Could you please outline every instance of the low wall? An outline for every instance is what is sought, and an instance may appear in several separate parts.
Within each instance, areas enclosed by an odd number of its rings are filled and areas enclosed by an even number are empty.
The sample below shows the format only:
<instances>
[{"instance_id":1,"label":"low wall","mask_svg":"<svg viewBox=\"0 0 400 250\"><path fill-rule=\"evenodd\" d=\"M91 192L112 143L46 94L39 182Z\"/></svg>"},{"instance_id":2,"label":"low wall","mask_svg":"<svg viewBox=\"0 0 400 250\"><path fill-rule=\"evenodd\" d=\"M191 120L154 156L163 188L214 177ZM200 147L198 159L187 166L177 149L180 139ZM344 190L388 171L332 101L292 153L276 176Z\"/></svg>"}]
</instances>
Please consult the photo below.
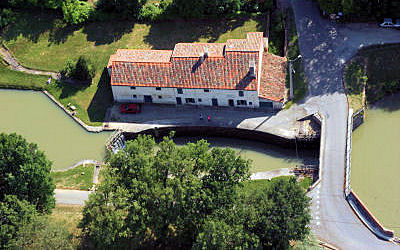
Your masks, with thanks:
<instances>
[{"instance_id":1,"label":"low wall","mask_svg":"<svg viewBox=\"0 0 400 250\"><path fill-rule=\"evenodd\" d=\"M392 241L394 236L394 231L384 228L368 209L359 198L352 190L347 197L347 200L354 211L360 219L378 238L389 241Z\"/></svg>"},{"instance_id":2,"label":"low wall","mask_svg":"<svg viewBox=\"0 0 400 250\"><path fill-rule=\"evenodd\" d=\"M174 130L176 137L189 136L211 136L231 138L237 138L242 139L259 141L267 143L276 144L285 147L289 147L296 148L296 140L282 137L272 134L264 132L253 130L225 127L199 126L170 126L166 127L161 127L144 130L137 133L128 132L124 132L125 138L129 140L134 139L140 134L144 134L151 135L157 139L161 139L162 137L167 136ZM297 145L303 148L307 148L314 149L319 147L320 138L317 138L313 140L301 140L297 139Z\"/></svg>"}]
</instances>

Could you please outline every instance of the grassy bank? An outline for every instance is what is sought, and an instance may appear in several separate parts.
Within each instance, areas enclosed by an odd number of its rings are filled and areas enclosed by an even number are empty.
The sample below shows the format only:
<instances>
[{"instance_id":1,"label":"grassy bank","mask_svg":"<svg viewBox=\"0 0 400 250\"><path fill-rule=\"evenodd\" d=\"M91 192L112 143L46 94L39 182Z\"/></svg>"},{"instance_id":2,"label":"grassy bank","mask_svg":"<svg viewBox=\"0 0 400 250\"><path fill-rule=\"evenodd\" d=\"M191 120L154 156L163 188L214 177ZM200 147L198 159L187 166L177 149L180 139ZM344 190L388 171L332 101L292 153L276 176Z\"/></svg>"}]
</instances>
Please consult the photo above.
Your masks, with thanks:
<instances>
[{"instance_id":1,"label":"grassy bank","mask_svg":"<svg viewBox=\"0 0 400 250\"><path fill-rule=\"evenodd\" d=\"M26 74L26 73L14 71L9 68L3 63L0 62L0 87L4 88L23 89L28 89L41 90L45 88L48 77L46 76ZM0 60L1 62L1 57Z\"/></svg>"},{"instance_id":2,"label":"grassy bank","mask_svg":"<svg viewBox=\"0 0 400 250\"><path fill-rule=\"evenodd\" d=\"M396 92L400 89L400 71L398 70L400 66L400 44L392 44L388 45L379 45L367 47L359 51L347 64L344 75L344 79L349 100L350 107L357 111L364 103L363 90L365 86L365 98L367 103L373 103L381 99L386 95Z\"/></svg>"},{"instance_id":3,"label":"grassy bank","mask_svg":"<svg viewBox=\"0 0 400 250\"><path fill-rule=\"evenodd\" d=\"M295 72L292 74L293 80L293 90L294 98L286 104L286 107L290 107L294 103L298 102L304 98L307 92L307 85L305 77L303 61L300 59L293 62L293 68ZM296 59L300 53L298 37L294 15L293 11L290 7L287 12L288 16L287 17L289 25L288 28L288 39L287 52L286 57L290 60ZM288 65L286 79L286 86L289 90L290 87L289 74L289 63Z\"/></svg>"},{"instance_id":4,"label":"grassy bank","mask_svg":"<svg viewBox=\"0 0 400 250\"><path fill-rule=\"evenodd\" d=\"M87 190L91 188L93 184L94 166L93 164L88 164L84 166L82 165L77 167L66 171L50 172L53 178L57 189L70 189L83 190Z\"/></svg>"},{"instance_id":5,"label":"grassy bank","mask_svg":"<svg viewBox=\"0 0 400 250\"><path fill-rule=\"evenodd\" d=\"M74 205L64 205L58 204L54 209L51 215L51 218L55 221L60 223L64 225L72 236L73 245L76 249L80 249L79 247L81 243L81 230L77 227L79 222L82 218L82 206Z\"/></svg>"}]
</instances>

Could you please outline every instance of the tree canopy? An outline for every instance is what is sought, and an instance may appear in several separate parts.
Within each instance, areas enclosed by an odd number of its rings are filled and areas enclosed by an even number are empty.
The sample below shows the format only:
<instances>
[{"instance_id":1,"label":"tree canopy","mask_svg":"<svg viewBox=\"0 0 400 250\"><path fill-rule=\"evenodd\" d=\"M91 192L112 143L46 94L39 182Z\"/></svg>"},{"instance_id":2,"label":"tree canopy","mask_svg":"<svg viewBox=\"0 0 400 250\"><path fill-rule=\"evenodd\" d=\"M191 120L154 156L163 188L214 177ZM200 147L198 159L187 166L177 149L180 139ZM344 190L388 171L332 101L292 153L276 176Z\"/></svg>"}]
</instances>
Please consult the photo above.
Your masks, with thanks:
<instances>
[{"instance_id":1,"label":"tree canopy","mask_svg":"<svg viewBox=\"0 0 400 250\"><path fill-rule=\"evenodd\" d=\"M125 149L110 157L104 180L90 197L83 211L83 218L80 224L84 234L97 248L107 248L112 246L118 248L133 246L137 248L162 248L171 247L178 248L251 248L261 246L288 246L289 240L302 239L308 232L307 225L310 218L308 214L308 199L294 178L272 182L271 187L250 192L244 192L243 185L249 178L250 162L235 153L232 149L210 148L208 143L202 140L179 147L168 137L158 144L149 136L139 136L136 140L128 141Z\"/></svg>"},{"instance_id":2,"label":"tree canopy","mask_svg":"<svg viewBox=\"0 0 400 250\"><path fill-rule=\"evenodd\" d=\"M55 186L50 175L51 163L46 157L43 152L39 150L36 144L27 142L23 137L14 133L10 134L0 133L0 202L5 200L6 195L15 195L18 199L27 201L33 205L40 212L50 212L55 205L55 201L53 194Z\"/></svg>"}]
</instances>

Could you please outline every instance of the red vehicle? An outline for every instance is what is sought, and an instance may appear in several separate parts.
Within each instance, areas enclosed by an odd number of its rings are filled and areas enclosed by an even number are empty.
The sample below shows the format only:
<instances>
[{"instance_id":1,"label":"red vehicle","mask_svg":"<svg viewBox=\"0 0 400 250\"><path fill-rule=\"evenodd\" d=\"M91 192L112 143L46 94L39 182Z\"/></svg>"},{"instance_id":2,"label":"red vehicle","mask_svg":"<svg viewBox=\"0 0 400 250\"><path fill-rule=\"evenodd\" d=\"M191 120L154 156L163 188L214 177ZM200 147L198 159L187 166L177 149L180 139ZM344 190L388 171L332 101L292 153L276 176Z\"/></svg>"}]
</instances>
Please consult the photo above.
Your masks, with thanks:
<instances>
[{"instance_id":1,"label":"red vehicle","mask_svg":"<svg viewBox=\"0 0 400 250\"><path fill-rule=\"evenodd\" d=\"M120 107L120 112L123 113L130 113L134 114L139 113L141 112L141 108L140 104L122 104Z\"/></svg>"}]
</instances>

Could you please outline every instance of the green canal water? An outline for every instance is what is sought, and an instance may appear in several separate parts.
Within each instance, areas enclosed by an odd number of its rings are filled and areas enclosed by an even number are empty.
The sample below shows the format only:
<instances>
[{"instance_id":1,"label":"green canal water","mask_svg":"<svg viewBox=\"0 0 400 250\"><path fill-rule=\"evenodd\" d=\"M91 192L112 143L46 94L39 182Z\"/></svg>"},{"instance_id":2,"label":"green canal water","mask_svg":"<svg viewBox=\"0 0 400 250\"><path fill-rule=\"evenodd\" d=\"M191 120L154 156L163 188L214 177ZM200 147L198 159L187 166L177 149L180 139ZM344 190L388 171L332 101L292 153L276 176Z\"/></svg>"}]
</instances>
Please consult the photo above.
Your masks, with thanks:
<instances>
[{"instance_id":1,"label":"green canal water","mask_svg":"<svg viewBox=\"0 0 400 250\"><path fill-rule=\"evenodd\" d=\"M372 212L385 227L395 230L396 234L399 235L400 227L400 150L399 146L400 140L400 94L398 94L387 98L367 111L365 123L355 130L353 134L352 149L351 184L353 189Z\"/></svg>"},{"instance_id":2,"label":"green canal water","mask_svg":"<svg viewBox=\"0 0 400 250\"><path fill-rule=\"evenodd\" d=\"M14 132L23 136L30 142L35 142L53 163L53 169L62 169L70 166L84 159L89 159L102 160L105 153L105 143L110 133L90 133L86 131L69 117L48 98L40 92L26 91L0 90L0 132L10 133Z\"/></svg>"},{"instance_id":3,"label":"green canal water","mask_svg":"<svg viewBox=\"0 0 400 250\"><path fill-rule=\"evenodd\" d=\"M110 133L88 133L49 100L46 96L39 92L6 90L0 90L0 132L10 133L15 132L24 136L28 141L37 143L40 149L44 151L50 160L53 161L53 169L62 169L72 165L81 160L86 159L91 159L102 160L105 153L105 149L104 145ZM316 159L311 151L300 151L296 154L295 149L285 149L272 145L250 141L226 138L213 138L206 138L210 142L211 146L224 147L229 146L246 158L253 161L251 172L267 171L282 168L292 167L301 163L305 159ZM175 138L178 144L199 139L200 138Z\"/></svg>"}]
</instances>

